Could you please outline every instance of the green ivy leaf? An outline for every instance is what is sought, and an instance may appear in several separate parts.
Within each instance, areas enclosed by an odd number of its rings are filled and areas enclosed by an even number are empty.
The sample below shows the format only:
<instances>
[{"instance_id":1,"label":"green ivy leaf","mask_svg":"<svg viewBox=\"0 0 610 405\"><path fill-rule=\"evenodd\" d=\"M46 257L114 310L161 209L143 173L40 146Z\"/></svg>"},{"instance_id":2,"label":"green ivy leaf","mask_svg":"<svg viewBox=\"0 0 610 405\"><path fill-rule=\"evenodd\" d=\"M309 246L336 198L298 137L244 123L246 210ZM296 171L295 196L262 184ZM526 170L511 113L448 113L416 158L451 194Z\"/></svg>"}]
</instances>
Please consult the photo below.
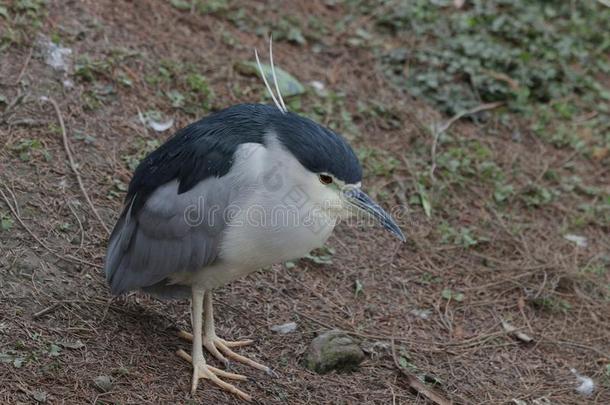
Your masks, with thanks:
<instances>
[{"instance_id":1,"label":"green ivy leaf","mask_svg":"<svg viewBox=\"0 0 610 405\"><path fill-rule=\"evenodd\" d=\"M421 205L422 205L424 212L427 217L431 217L431 208L432 210L431 204L429 200L428 195L424 187L424 186L419 183L418 184L418 192L420 200Z\"/></svg>"},{"instance_id":2,"label":"green ivy leaf","mask_svg":"<svg viewBox=\"0 0 610 405\"><path fill-rule=\"evenodd\" d=\"M357 279L355 282L355 295L356 297L364 292L364 288L363 285L360 280Z\"/></svg>"},{"instance_id":3,"label":"green ivy leaf","mask_svg":"<svg viewBox=\"0 0 610 405\"><path fill-rule=\"evenodd\" d=\"M0 221L0 228L4 231L9 231L12 227L14 223L14 222L11 218L5 217L3 217Z\"/></svg>"},{"instance_id":4,"label":"green ivy leaf","mask_svg":"<svg viewBox=\"0 0 610 405\"><path fill-rule=\"evenodd\" d=\"M56 357L60 355L61 349L58 345L54 344L51 344L48 354L52 357Z\"/></svg>"}]
</instances>

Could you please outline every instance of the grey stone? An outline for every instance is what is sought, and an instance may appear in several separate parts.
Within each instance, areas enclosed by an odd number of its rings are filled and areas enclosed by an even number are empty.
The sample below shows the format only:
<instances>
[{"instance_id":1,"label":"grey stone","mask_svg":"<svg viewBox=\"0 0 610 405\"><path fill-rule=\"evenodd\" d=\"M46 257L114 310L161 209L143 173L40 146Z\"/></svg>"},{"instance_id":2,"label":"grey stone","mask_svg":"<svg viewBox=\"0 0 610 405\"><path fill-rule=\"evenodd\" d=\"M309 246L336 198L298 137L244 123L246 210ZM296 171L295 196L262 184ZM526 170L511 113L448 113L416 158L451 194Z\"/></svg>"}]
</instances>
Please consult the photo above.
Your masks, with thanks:
<instances>
[{"instance_id":1,"label":"grey stone","mask_svg":"<svg viewBox=\"0 0 610 405\"><path fill-rule=\"evenodd\" d=\"M113 386L112 380L110 376L106 375L100 375L94 379L94 384L97 389L102 392L108 392L112 390Z\"/></svg>"},{"instance_id":2,"label":"grey stone","mask_svg":"<svg viewBox=\"0 0 610 405\"><path fill-rule=\"evenodd\" d=\"M306 367L311 370L321 374L329 372L333 370L342 371L347 371L356 369L365 357L364 353L355 340L345 332L338 330L332 330L321 334L312 341L308 349L306 356Z\"/></svg>"},{"instance_id":3,"label":"grey stone","mask_svg":"<svg viewBox=\"0 0 610 405\"><path fill-rule=\"evenodd\" d=\"M35 390L31 392L31 394L34 400L39 403L46 403L47 401L47 394L45 391L39 390Z\"/></svg>"},{"instance_id":4,"label":"grey stone","mask_svg":"<svg viewBox=\"0 0 610 405\"><path fill-rule=\"evenodd\" d=\"M297 324L294 322L289 322L284 324L278 325L274 325L270 327L271 330L278 333L282 334L286 334L294 332L297 328Z\"/></svg>"}]
</instances>

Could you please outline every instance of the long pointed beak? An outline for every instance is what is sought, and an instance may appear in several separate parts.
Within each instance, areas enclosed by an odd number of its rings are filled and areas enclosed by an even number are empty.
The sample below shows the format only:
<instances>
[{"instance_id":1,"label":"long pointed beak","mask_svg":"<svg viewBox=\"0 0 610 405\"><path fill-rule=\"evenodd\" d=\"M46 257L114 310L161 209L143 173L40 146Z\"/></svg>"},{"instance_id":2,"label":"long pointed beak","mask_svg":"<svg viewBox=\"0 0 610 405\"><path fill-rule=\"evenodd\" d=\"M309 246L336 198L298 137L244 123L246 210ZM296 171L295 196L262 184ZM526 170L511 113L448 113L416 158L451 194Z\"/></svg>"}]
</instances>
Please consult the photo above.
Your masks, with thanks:
<instances>
[{"instance_id":1,"label":"long pointed beak","mask_svg":"<svg viewBox=\"0 0 610 405\"><path fill-rule=\"evenodd\" d=\"M360 210L371 216L387 230L399 238L402 242L406 242L406 238L392 217L386 212L364 192L359 188L355 187L351 187L343 192L347 201Z\"/></svg>"}]
</instances>

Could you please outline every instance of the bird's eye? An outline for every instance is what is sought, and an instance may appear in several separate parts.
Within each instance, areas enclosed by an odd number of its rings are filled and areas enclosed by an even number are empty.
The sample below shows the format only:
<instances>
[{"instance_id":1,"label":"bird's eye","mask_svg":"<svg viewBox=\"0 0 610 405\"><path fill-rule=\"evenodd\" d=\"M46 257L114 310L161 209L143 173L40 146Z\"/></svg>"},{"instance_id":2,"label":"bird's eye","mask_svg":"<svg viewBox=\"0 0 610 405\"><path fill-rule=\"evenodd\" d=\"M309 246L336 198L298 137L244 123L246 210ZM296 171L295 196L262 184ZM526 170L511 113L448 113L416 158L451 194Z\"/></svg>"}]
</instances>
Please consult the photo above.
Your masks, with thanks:
<instances>
[{"instance_id":1,"label":"bird's eye","mask_svg":"<svg viewBox=\"0 0 610 405\"><path fill-rule=\"evenodd\" d=\"M324 174L320 175L319 174L319 179L322 184L327 185L332 183L333 181L332 177L327 175L322 175Z\"/></svg>"}]
</instances>

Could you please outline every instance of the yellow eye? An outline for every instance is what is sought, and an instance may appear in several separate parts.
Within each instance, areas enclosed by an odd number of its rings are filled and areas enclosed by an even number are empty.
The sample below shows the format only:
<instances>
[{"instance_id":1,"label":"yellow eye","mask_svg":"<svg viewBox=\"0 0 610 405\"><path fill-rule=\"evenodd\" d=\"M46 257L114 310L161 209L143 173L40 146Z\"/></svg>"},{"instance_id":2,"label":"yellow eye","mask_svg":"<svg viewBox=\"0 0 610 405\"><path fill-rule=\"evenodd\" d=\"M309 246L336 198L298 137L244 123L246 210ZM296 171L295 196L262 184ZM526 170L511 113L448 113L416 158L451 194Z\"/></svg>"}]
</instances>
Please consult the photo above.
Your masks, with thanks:
<instances>
[{"instance_id":1,"label":"yellow eye","mask_svg":"<svg viewBox=\"0 0 610 405\"><path fill-rule=\"evenodd\" d=\"M322 184L327 185L332 183L333 181L332 177L330 176L321 174L320 176L319 174L319 179Z\"/></svg>"}]
</instances>

